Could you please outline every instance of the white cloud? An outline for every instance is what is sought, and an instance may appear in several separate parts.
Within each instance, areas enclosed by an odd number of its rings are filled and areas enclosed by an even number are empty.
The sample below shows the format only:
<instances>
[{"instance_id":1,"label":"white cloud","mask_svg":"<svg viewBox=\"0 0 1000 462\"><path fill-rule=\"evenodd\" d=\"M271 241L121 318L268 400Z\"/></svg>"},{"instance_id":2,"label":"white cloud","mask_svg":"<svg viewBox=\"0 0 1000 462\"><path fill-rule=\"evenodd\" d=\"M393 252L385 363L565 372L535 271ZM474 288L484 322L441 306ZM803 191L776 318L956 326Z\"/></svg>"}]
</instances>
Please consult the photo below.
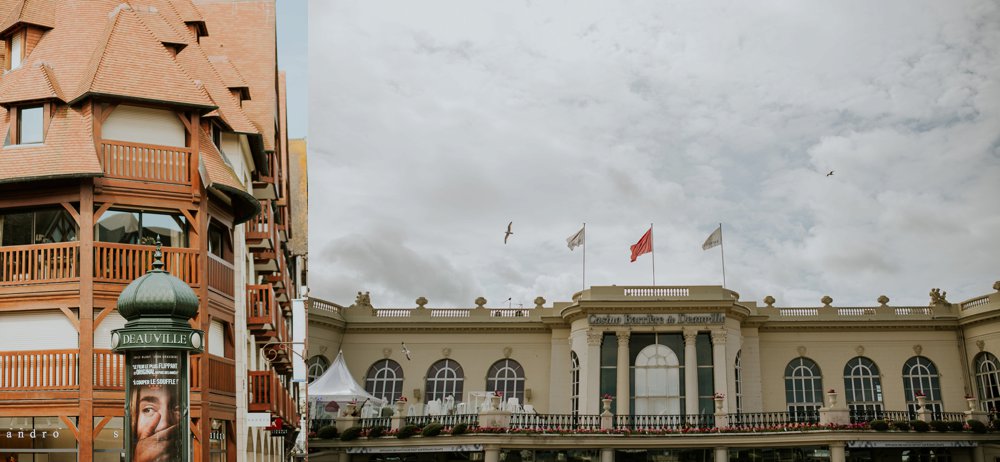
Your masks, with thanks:
<instances>
[{"instance_id":1,"label":"white cloud","mask_svg":"<svg viewBox=\"0 0 1000 462\"><path fill-rule=\"evenodd\" d=\"M773 294L781 305L814 305L827 293L839 304L871 304L883 293L898 303L923 304L929 287L943 287L955 299L984 294L998 276L1000 218L1000 110L1000 10L992 1L841 3L640 2L476 2L442 1L310 2L312 293L348 304L358 290L370 290L375 304L410 305L417 296L427 296L433 305L469 305L476 296L528 305L538 294L550 301L566 300L580 288L580 252L568 252L562 239L588 222L587 284L649 284L649 256L629 264L628 247L654 222L658 284L720 284L718 251L701 252L700 244L717 224L724 221L728 286L754 301ZM513 219L516 231L509 245L502 244L502 228Z\"/></svg>"}]
</instances>

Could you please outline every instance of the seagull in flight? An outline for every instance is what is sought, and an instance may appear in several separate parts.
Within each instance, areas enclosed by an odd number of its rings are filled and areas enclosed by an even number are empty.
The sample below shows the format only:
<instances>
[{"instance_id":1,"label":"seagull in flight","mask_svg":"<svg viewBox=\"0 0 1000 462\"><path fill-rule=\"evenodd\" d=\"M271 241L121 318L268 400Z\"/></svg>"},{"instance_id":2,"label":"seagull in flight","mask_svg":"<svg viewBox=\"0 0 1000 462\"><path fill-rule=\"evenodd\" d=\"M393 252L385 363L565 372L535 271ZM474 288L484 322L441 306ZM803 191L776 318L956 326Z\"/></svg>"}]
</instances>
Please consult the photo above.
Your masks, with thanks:
<instances>
[{"instance_id":1,"label":"seagull in flight","mask_svg":"<svg viewBox=\"0 0 1000 462\"><path fill-rule=\"evenodd\" d=\"M508 244L507 243L509 236L513 234L512 229L512 221L508 224L504 237L504 244Z\"/></svg>"},{"instance_id":2,"label":"seagull in flight","mask_svg":"<svg viewBox=\"0 0 1000 462\"><path fill-rule=\"evenodd\" d=\"M832 170L825 176L829 177L834 175L834 171Z\"/></svg>"},{"instance_id":3,"label":"seagull in flight","mask_svg":"<svg viewBox=\"0 0 1000 462\"><path fill-rule=\"evenodd\" d=\"M406 347L405 342L401 342L401 350L402 352L405 356L407 360L411 360L411 351Z\"/></svg>"}]
</instances>

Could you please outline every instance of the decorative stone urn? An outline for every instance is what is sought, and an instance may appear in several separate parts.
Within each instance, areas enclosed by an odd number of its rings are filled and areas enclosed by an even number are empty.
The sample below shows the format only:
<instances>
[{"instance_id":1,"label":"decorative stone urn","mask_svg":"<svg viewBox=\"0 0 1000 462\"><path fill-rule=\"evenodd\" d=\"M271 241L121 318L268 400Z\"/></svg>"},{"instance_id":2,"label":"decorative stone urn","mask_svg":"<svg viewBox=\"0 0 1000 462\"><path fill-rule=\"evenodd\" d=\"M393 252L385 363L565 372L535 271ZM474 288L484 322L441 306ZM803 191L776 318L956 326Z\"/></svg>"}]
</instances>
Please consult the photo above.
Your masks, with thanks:
<instances>
[{"instance_id":1,"label":"decorative stone urn","mask_svg":"<svg viewBox=\"0 0 1000 462\"><path fill-rule=\"evenodd\" d=\"M500 410L500 405L502 397L494 394L489 397L490 405L490 410Z\"/></svg>"},{"instance_id":2,"label":"decorative stone urn","mask_svg":"<svg viewBox=\"0 0 1000 462\"><path fill-rule=\"evenodd\" d=\"M349 403L345 405L344 410L344 416L353 416L357 408L357 404L355 403Z\"/></svg>"},{"instance_id":3,"label":"decorative stone urn","mask_svg":"<svg viewBox=\"0 0 1000 462\"><path fill-rule=\"evenodd\" d=\"M724 400L725 398L722 396L718 396L718 395L714 397L714 399L715 413L720 414L718 413L722 413Z\"/></svg>"},{"instance_id":4,"label":"decorative stone urn","mask_svg":"<svg viewBox=\"0 0 1000 462\"><path fill-rule=\"evenodd\" d=\"M923 412L925 408L926 400L926 396L921 395L917 395L916 398L918 406L917 412Z\"/></svg>"},{"instance_id":5,"label":"decorative stone urn","mask_svg":"<svg viewBox=\"0 0 1000 462\"><path fill-rule=\"evenodd\" d=\"M404 416L405 408L405 407L407 403L405 400L400 399L395 402L396 411L396 415L399 416Z\"/></svg>"},{"instance_id":6,"label":"decorative stone urn","mask_svg":"<svg viewBox=\"0 0 1000 462\"><path fill-rule=\"evenodd\" d=\"M828 407L832 409L836 407L837 405L838 397L838 393L832 389L827 392L828 402Z\"/></svg>"},{"instance_id":7,"label":"decorative stone urn","mask_svg":"<svg viewBox=\"0 0 1000 462\"><path fill-rule=\"evenodd\" d=\"M964 399L966 399L968 411L976 411L977 405L977 400L973 397L967 397Z\"/></svg>"},{"instance_id":8,"label":"decorative stone urn","mask_svg":"<svg viewBox=\"0 0 1000 462\"><path fill-rule=\"evenodd\" d=\"M604 398L601 400L602 404L602 409L604 413L610 413L611 406L612 402L612 399L608 398Z\"/></svg>"}]
</instances>

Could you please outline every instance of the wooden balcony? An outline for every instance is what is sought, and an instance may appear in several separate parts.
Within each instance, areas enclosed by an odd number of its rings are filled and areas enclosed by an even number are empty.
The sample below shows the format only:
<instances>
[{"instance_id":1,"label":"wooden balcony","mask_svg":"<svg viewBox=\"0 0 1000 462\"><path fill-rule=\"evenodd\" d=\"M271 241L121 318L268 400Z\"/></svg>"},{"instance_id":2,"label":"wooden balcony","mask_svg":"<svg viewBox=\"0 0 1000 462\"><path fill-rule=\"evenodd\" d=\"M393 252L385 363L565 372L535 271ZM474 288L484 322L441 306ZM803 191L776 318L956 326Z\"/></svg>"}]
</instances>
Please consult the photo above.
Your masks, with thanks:
<instances>
[{"instance_id":1,"label":"wooden balcony","mask_svg":"<svg viewBox=\"0 0 1000 462\"><path fill-rule=\"evenodd\" d=\"M289 392L284 387L274 371L248 371L249 399L248 408L249 412L270 412L274 416L280 417L288 424L294 427L298 427L299 419L298 410Z\"/></svg>"},{"instance_id":2,"label":"wooden balcony","mask_svg":"<svg viewBox=\"0 0 1000 462\"><path fill-rule=\"evenodd\" d=\"M95 281L127 284L146 273L151 268L155 247L151 246L102 242L94 242ZM198 266L198 249L167 247L162 247L165 270L192 286L199 286L201 278Z\"/></svg>"},{"instance_id":3,"label":"wooden balcony","mask_svg":"<svg viewBox=\"0 0 1000 462\"><path fill-rule=\"evenodd\" d=\"M45 350L0 352L0 392L7 391L46 391L75 390L79 388L78 368L79 350Z\"/></svg>"},{"instance_id":4,"label":"wooden balcony","mask_svg":"<svg viewBox=\"0 0 1000 462\"><path fill-rule=\"evenodd\" d=\"M165 146L119 141L104 140L101 144L100 160L106 177L110 178L186 186L191 185L191 170L192 152L190 148L170 146Z\"/></svg>"},{"instance_id":5,"label":"wooden balcony","mask_svg":"<svg viewBox=\"0 0 1000 462\"><path fill-rule=\"evenodd\" d=\"M273 248L276 238L276 230L274 224L274 213L269 200L261 200L261 212L245 224L247 246L253 249L268 249Z\"/></svg>"},{"instance_id":6,"label":"wooden balcony","mask_svg":"<svg viewBox=\"0 0 1000 462\"><path fill-rule=\"evenodd\" d=\"M235 394L236 389L235 360L209 354L191 355L190 360L191 371L190 382L192 391L208 391L231 395ZM200 367L201 363L207 356L209 363L209 370L207 380L208 390L202 388L206 384L202 377Z\"/></svg>"},{"instance_id":7,"label":"wooden balcony","mask_svg":"<svg viewBox=\"0 0 1000 462\"><path fill-rule=\"evenodd\" d=\"M248 328L258 341L263 342L273 340L282 341L288 338L285 320L275 297L271 284L247 285L247 322Z\"/></svg>"},{"instance_id":8,"label":"wooden balcony","mask_svg":"<svg viewBox=\"0 0 1000 462\"><path fill-rule=\"evenodd\" d=\"M79 242L56 243L0 247L0 286L75 281L79 279L80 272L79 265Z\"/></svg>"},{"instance_id":9,"label":"wooden balcony","mask_svg":"<svg viewBox=\"0 0 1000 462\"><path fill-rule=\"evenodd\" d=\"M263 174L261 169L255 169L251 177L254 196L261 200L268 199L272 200L277 198L277 191L275 179L278 172L278 166L277 157L274 152L266 152L269 171L267 175Z\"/></svg>"},{"instance_id":10,"label":"wooden balcony","mask_svg":"<svg viewBox=\"0 0 1000 462\"><path fill-rule=\"evenodd\" d=\"M218 292L231 298L234 296L235 289L234 268L233 264L213 254L208 254L208 284L209 288Z\"/></svg>"},{"instance_id":11,"label":"wooden balcony","mask_svg":"<svg viewBox=\"0 0 1000 462\"><path fill-rule=\"evenodd\" d=\"M120 354L116 354L109 350L94 349L94 390L124 390L125 355Z\"/></svg>"}]
</instances>

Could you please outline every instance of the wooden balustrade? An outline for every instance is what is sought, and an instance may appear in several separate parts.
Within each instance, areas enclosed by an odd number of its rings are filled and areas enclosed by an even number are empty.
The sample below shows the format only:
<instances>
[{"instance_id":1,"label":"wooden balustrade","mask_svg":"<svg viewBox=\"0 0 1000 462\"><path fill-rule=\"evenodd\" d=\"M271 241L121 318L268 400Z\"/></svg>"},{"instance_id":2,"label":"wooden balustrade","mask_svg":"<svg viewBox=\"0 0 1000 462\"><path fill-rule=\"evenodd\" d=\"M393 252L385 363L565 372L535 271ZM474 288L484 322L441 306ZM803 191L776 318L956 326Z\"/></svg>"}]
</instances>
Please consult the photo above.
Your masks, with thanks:
<instances>
[{"instance_id":1,"label":"wooden balustrade","mask_svg":"<svg viewBox=\"0 0 1000 462\"><path fill-rule=\"evenodd\" d=\"M266 247L270 247L275 241L275 232L273 211L270 200L261 200L261 212L259 213L245 224L246 236L247 243L252 246L259 245Z\"/></svg>"},{"instance_id":2,"label":"wooden balustrade","mask_svg":"<svg viewBox=\"0 0 1000 462\"><path fill-rule=\"evenodd\" d=\"M189 379L191 390L201 390L202 384L200 368L200 364L203 356L202 354L190 354L189 359L190 372Z\"/></svg>"},{"instance_id":3,"label":"wooden balustrade","mask_svg":"<svg viewBox=\"0 0 1000 462\"><path fill-rule=\"evenodd\" d=\"M41 350L39 351L20 351L0 352L0 391L74 390L79 388L78 370L79 350Z\"/></svg>"},{"instance_id":4,"label":"wooden balustrade","mask_svg":"<svg viewBox=\"0 0 1000 462\"><path fill-rule=\"evenodd\" d=\"M141 276L151 269L155 246L124 244L102 242L94 242L95 281L104 282L128 283ZM198 250L187 248L163 247L162 251L165 270L192 286L200 285L200 275L198 265Z\"/></svg>"},{"instance_id":5,"label":"wooden balustrade","mask_svg":"<svg viewBox=\"0 0 1000 462\"><path fill-rule=\"evenodd\" d=\"M279 328L279 323L283 325L283 319L278 308L272 286L269 284L262 285L247 285L247 323L250 330L256 333L262 333L266 331L277 331Z\"/></svg>"},{"instance_id":6,"label":"wooden balustrade","mask_svg":"<svg viewBox=\"0 0 1000 462\"><path fill-rule=\"evenodd\" d=\"M280 417L291 426L298 426L298 413L289 393L273 371L248 371L249 399L248 408L250 412L270 412Z\"/></svg>"},{"instance_id":7,"label":"wooden balustrade","mask_svg":"<svg viewBox=\"0 0 1000 462\"><path fill-rule=\"evenodd\" d=\"M208 376L210 390L233 394L236 390L235 375L235 360L211 355L209 355L209 371Z\"/></svg>"},{"instance_id":8,"label":"wooden balustrade","mask_svg":"<svg viewBox=\"0 0 1000 462\"><path fill-rule=\"evenodd\" d=\"M93 372L94 380L94 389L105 390L124 390L125 356L121 354L116 354L109 350L94 349L94 368Z\"/></svg>"},{"instance_id":9,"label":"wooden balustrade","mask_svg":"<svg viewBox=\"0 0 1000 462\"><path fill-rule=\"evenodd\" d=\"M214 289L227 296L233 297L235 289L234 268L233 264L213 254L208 254L208 272L207 279L209 288Z\"/></svg>"},{"instance_id":10,"label":"wooden balustrade","mask_svg":"<svg viewBox=\"0 0 1000 462\"><path fill-rule=\"evenodd\" d=\"M182 185L191 185L191 164L192 154L190 148L104 140L101 144L101 153L100 160L106 177L133 180Z\"/></svg>"},{"instance_id":11,"label":"wooden balustrade","mask_svg":"<svg viewBox=\"0 0 1000 462\"><path fill-rule=\"evenodd\" d=\"M79 242L66 242L42 244L11 246L0 247L0 285L9 285L48 282L60 282L77 280L79 276Z\"/></svg>"}]
</instances>

